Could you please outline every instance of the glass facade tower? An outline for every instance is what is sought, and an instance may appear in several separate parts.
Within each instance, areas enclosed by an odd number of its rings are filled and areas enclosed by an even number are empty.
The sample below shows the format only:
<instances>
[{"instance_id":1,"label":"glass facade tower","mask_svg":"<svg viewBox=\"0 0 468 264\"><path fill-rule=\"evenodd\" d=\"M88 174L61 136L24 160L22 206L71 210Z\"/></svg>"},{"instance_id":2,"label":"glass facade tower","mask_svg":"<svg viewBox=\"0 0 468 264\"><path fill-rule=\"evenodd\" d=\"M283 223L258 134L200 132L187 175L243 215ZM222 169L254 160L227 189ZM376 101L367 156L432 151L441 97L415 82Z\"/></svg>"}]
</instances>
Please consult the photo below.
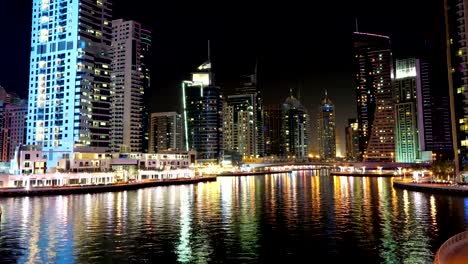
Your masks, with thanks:
<instances>
[{"instance_id":1,"label":"glass facade tower","mask_svg":"<svg viewBox=\"0 0 468 264\"><path fill-rule=\"evenodd\" d=\"M109 146L110 118L110 67L111 59L109 54L111 42L111 3L107 0L94 1L86 0L34 0L33 2L28 109L26 143L30 145L36 145L41 148L46 159L48 168L56 167L58 159L71 156L74 151L82 147L101 147L106 150Z\"/></svg>"}]
</instances>

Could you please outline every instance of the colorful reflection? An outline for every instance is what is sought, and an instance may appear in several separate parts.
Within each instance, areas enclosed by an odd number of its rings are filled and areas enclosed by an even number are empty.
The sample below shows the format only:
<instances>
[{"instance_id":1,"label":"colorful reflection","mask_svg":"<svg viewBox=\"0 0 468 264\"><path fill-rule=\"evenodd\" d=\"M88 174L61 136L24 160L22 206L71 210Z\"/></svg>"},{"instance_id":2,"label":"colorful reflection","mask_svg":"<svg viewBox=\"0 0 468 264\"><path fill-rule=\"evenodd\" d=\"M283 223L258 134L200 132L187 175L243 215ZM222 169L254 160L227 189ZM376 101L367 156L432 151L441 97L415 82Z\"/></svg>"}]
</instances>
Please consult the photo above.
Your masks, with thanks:
<instances>
[{"instance_id":1,"label":"colorful reflection","mask_svg":"<svg viewBox=\"0 0 468 264\"><path fill-rule=\"evenodd\" d=\"M214 182L190 185L159 187L124 192L78 195L0 199L3 215L0 221L0 263L96 263L129 262L194 263L218 262L222 263L299 262L305 259L325 259L331 263L353 261L371 263L431 263L435 251L449 237L468 228L468 199L457 197L419 193L394 189L390 178L340 177L330 177L327 171L313 170L261 176L223 177Z\"/></svg>"}]
</instances>

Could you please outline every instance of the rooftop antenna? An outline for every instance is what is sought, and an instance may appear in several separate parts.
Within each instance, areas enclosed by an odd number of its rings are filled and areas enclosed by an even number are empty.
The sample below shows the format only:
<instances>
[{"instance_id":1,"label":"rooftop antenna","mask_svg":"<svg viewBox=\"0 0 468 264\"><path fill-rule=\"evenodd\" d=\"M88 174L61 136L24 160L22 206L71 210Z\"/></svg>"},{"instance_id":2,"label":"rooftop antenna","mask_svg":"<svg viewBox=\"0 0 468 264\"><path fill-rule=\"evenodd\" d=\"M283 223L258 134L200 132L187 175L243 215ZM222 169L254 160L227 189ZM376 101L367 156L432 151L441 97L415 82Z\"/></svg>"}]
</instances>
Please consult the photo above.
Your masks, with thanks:
<instances>
[{"instance_id":1,"label":"rooftop antenna","mask_svg":"<svg viewBox=\"0 0 468 264\"><path fill-rule=\"evenodd\" d=\"M207 44L208 52L208 62L211 63L211 57L210 44L210 40L208 40L208 46Z\"/></svg>"},{"instance_id":2,"label":"rooftop antenna","mask_svg":"<svg viewBox=\"0 0 468 264\"><path fill-rule=\"evenodd\" d=\"M255 66L254 71L254 76L253 81L256 85L257 83L257 79L258 63L258 57L256 56Z\"/></svg>"},{"instance_id":3,"label":"rooftop antenna","mask_svg":"<svg viewBox=\"0 0 468 264\"><path fill-rule=\"evenodd\" d=\"M300 102L301 96L301 84L299 84L298 92L297 97L297 98Z\"/></svg>"}]
</instances>

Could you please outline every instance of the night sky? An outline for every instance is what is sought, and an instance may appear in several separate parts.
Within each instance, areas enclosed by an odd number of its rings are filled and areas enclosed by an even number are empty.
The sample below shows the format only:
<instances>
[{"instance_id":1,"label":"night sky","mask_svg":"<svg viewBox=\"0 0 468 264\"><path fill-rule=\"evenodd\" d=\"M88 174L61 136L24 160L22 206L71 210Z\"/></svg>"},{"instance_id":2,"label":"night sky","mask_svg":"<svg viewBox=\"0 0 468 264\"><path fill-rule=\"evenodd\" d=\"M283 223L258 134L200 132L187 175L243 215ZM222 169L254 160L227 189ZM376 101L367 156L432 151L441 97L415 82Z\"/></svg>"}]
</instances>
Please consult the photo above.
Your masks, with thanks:
<instances>
[{"instance_id":1,"label":"night sky","mask_svg":"<svg viewBox=\"0 0 468 264\"><path fill-rule=\"evenodd\" d=\"M348 1L305 1L301 3L294 1L259 3L251 1L218 1L211 3L204 1L192 1L188 4L176 1L114 0L114 18L134 19L140 21L153 32L152 105L152 111L180 111L180 81L189 78L191 71L207 59L207 39L211 40L212 54L216 83L228 92L238 85L240 75L252 73L257 58L259 85L263 92L266 104L276 104L284 101L291 87L295 92L301 90L301 100L315 121L318 105L326 88L336 107L338 144L344 151L344 129L348 119L356 116L352 71L351 35L355 28L355 18L358 17L359 31L390 35L392 42L394 57L417 55L424 43L433 33L434 14L442 0ZM8 91L16 92L25 98L27 94L32 0L1 0L0 5L0 29L2 33L0 44L0 84ZM314 137L311 143L317 143Z\"/></svg>"}]
</instances>

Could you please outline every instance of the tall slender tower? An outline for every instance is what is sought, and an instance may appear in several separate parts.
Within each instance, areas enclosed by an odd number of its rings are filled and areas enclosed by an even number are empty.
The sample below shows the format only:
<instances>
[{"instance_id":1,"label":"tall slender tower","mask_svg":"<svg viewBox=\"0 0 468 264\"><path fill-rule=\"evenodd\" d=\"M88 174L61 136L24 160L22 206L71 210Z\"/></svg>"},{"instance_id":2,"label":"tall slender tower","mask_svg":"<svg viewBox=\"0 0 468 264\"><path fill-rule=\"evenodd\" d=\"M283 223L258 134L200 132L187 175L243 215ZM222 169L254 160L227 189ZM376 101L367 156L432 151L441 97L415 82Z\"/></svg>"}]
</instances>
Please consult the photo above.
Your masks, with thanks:
<instances>
[{"instance_id":1,"label":"tall slender tower","mask_svg":"<svg viewBox=\"0 0 468 264\"><path fill-rule=\"evenodd\" d=\"M327 161L333 161L336 157L336 135L335 128L336 126L335 121L335 117L334 106L332 102L329 98L325 90L325 96L321 103L319 112L318 123L319 154L321 159Z\"/></svg>"},{"instance_id":2,"label":"tall slender tower","mask_svg":"<svg viewBox=\"0 0 468 264\"><path fill-rule=\"evenodd\" d=\"M346 143L346 159L349 161L358 161L359 159L359 141L358 128L358 124L356 119L348 119L348 125L345 129Z\"/></svg>"},{"instance_id":3,"label":"tall slender tower","mask_svg":"<svg viewBox=\"0 0 468 264\"><path fill-rule=\"evenodd\" d=\"M192 73L192 80L182 81L182 104L184 113L185 149L197 151L197 158L198 162L207 164L210 163L220 163L223 157L223 135L222 131L223 121L223 100L220 87L214 85L211 61L209 51L208 56L209 60L198 67L196 72Z\"/></svg>"},{"instance_id":4,"label":"tall slender tower","mask_svg":"<svg viewBox=\"0 0 468 264\"><path fill-rule=\"evenodd\" d=\"M282 109L282 134L283 138L282 142L284 155L297 158L307 158L309 150L309 137L308 133L309 119L306 109L302 105L299 100L294 97L291 91L291 95L284 101Z\"/></svg>"},{"instance_id":5,"label":"tall slender tower","mask_svg":"<svg viewBox=\"0 0 468 264\"><path fill-rule=\"evenodd\" d=\"M151 89L151 64L152 59L151 57L152 51L151 47L152 43L152 33L150 30L142 28L141 31L141 51L140 58L142 77L143 78L142 83L144 94L143 104L142 125L142 151L146 154L149 150L149 123L151 107L152 96Z\"/></svg>"},{"instance_id":6,"label":"tall slender tower","mask_svg":"<svg viewBox=\"0 0 468 264\"><path fill-rule=\"evenodd\" d=\"M364 161L394 161L394 112L392 88L391 82L393 67L392 56L390 48L390 41L389 37L380 35L358 32L353 32L353 41L354 65L358 121L360 155Z\"/></svg>"},{"instance_id":7,"label":"tall slender tower","mask_svg":"<svg viewBox=\"0 0 468 264\"><path fill-rule=\"evenodd\" d=\"M141 36L141 27L140 23L133 21L125 21L122 19L112 21L113 34L112 43L112 102L111 111L112 115L111 122L111 148L112 152L142 152L143 135L144 89L143 85L144 75L142 71L141 58L142 53Z\"/></svg>"},{"instance_id":8,"label":"tall slender tower","mask_svg":"<svg viewBox=\"0 0 468 264\"><path fill-rule=\"evenodd\" d=\"M264 111L264 125L265 147L265 156L279 156L282 152L281 148L282 144L282 137L281 133L282 127L282 113L281 106L267 106Z\"/></svg>"},{"instance_id":9,"label":"tall slender tower","mask_svg":"<svg viewBox=\"0 0 468 264\"><path fill-rule=\"evenodd\" d=\"M444 0L446 32L447 58L449 86L449 92L451 104L451 116L453 144L454 148L455 169L457 176L460 170L467 169L468 161L468 104L466 100L468 96L468 80L466 77L468 74L468 28L466 23L468 20L468 0Z\"/></svg>"},{"instance_id":10,"label":"tall slender tower","mask_svg":"<svg viewBox=\"0 0 468 264\"><path fill-rule=\"evenodd\" d=\"M256 82L256 72L255 74L246 76L242 82L240 88L236 88L234 93L227 96L223 110L224 114L224 126L223 130L224 148L225 150L237 152L243 157L248 158L252 158L264 156L263 116L262 98Z\"/></svg>"},{"instance_id":11,"label":"tall slender tower","mask_svg":"<svg viewBox=\"0 0 468 264\"><path fill-rule=\"evenodd\" d=\"M111 35L111 4L109 0L92 1L80 0L59 1L41 0L33 0L30 69L27 128L27 144L36 145L42 149L49 169L56 167L58 159L69 157L77 149L83 147L101 147L106 150L109 146L110 118L110 69L111 59L110 55Z\"/></svg>"},{"instance_id":12,"label":"tall slender tower","mask_svg":"<svg viewBox=\"0 0 468 264\"><path fill-rule=\"evenodd\" d=\"M421 84L416 69L416 64L420 62L412 57L408 59L400 59L396 60L396 73L393 82L395 101L395 139L396 153L395 158L396 162L413 163L420 159L420 154L418 128L417 101L417 84Z\"/></svg>"}]
</instances>

